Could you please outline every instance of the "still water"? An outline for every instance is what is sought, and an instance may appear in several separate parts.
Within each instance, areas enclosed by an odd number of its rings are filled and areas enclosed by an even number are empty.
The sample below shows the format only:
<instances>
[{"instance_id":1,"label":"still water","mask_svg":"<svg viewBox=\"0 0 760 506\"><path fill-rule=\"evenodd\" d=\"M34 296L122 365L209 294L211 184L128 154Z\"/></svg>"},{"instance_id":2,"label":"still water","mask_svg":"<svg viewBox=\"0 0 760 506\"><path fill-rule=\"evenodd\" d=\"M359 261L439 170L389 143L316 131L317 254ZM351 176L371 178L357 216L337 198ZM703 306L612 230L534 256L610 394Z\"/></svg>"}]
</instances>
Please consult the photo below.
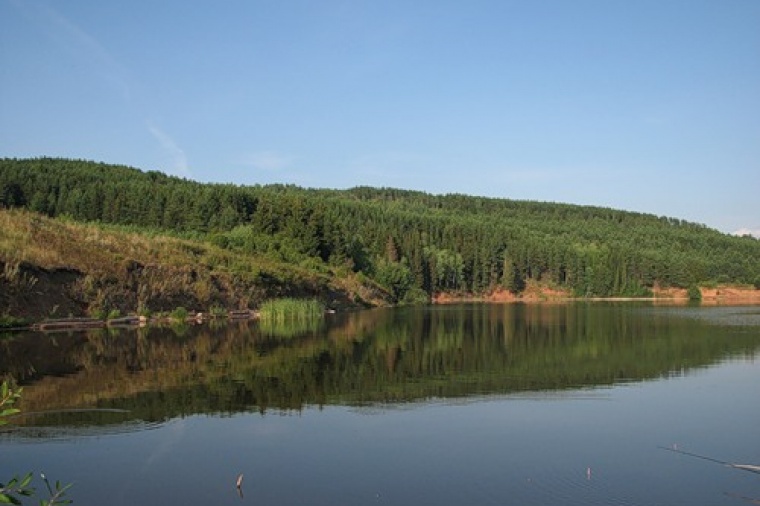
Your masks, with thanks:
<instances>
[{"instance_id":1,"label":"still water","mask_svg":"<svg viewBox=\"0 0 760 506\"><path fill-rule=\"evenodd\" d=\"M69 495L79 505L356 505L742 505L760 499L760 475L664 449L673 448L733 463L760 465L760 307L673 307L639 303L572 303L551 305L475 304L377 310L331 315L321 322L264 328L254 322L187 328L14 335L0 338L0 373L25 385L21 415L0 432L0 481L31 469L74 486ZM239 492L234 484L240 473L244 478Z\"/></svg>"}]
</instances>

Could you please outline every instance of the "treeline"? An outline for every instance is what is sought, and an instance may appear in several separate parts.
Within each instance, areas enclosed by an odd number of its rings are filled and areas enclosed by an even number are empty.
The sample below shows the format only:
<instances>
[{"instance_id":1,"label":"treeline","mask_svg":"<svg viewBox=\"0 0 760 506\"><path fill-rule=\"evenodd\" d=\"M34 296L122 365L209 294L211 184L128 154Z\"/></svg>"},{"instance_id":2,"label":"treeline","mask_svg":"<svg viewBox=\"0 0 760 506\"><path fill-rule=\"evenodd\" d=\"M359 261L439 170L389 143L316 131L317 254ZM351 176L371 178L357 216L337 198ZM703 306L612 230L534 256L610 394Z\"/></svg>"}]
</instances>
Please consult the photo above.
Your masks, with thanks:
<instances>
[{"instance_id":1,"label":"treeline","mask_svg":"<svg viewBox=\"0 0 760 506\"><path fill-rule=\"evenodd\" d=\"M362 187L348 190L305 189L290 185L242 186L231 184L204 184L155 172L86 161L43 158L0 160L0 207L21 207L50 216L160 230L208 241L232 251L256 253L309 268L347 268L371 277L390 290L399 301L423 300L437 291L479 293L501 288L518 293L535 280L584 296L645 295L654 285L686 287L701 283L760 283L760 241L749 237L735 237L683 220L595 207L453 195L431 195L422 192Z\"/></svg>"}]
</instances>

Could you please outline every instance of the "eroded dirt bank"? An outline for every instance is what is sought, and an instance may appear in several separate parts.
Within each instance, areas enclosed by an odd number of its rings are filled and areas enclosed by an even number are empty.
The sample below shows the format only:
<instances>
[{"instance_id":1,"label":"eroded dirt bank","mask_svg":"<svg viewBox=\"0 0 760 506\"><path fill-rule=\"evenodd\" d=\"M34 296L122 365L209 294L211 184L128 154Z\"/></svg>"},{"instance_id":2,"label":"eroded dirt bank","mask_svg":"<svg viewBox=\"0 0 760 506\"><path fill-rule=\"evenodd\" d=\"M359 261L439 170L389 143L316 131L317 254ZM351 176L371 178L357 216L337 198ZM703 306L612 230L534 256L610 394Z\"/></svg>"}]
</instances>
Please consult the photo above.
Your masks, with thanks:
<instances>
[{"instance_id":1,"label":"eroded dirt bank","mask_svg":"<svg viewBox=\"0 0 760 506\"><path fill-rule=\"evenodd\" d=\"M434 295L432 302L439 304L473 301L496 302L553 302L573 300L651 300L669 303L689 303L688 289L678 288L665 288L657 287L653 288L651 297L601 297L588 299L575 297L568 291L534 285L527 288L524 292L517 294L504 290L498 290L480 295L467 294L439 293ZM760 304L760 290L749 287L727 285L713 288L700 288L702 296L701 303L717 305L722 304L728 305L737 304Z\"/></svg>"}]
</instances>

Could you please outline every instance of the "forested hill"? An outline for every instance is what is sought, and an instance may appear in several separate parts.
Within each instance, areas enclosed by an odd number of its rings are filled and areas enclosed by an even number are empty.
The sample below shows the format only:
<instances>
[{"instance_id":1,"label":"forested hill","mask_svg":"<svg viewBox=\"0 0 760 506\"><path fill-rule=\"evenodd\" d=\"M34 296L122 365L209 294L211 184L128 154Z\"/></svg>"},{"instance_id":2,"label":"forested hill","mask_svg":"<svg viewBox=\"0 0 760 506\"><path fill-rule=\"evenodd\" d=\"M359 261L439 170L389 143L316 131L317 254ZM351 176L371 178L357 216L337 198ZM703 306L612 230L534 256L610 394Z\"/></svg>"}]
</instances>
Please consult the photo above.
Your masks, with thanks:
<instances>
[{"instance_id":1,"label":"forested hill","mask_svg":"<svg viewBox=\"0 0 760 506\"><path fill-rule=\"evenodd\" d=\"M67 216L73 219L125 225L177 234L208 242L236 252L254 253L308 268L337 267L364 273L389 289L398 300L418 300L439 291L481 293L502 288L518 293L532 281L540 281L582 296L645 295L654 285L686 287L702 283L729 283L760 284L760 241L749 237L735 237L683 220L595 207L452 195L434 195L413 191L361 187L348 190L319 190L280 185L242 186L231 184L203 184L155 172L85 161L58 159L1 159L0 164L0 207L20 207L51 216Z\"/></svg>"}]
</instances>

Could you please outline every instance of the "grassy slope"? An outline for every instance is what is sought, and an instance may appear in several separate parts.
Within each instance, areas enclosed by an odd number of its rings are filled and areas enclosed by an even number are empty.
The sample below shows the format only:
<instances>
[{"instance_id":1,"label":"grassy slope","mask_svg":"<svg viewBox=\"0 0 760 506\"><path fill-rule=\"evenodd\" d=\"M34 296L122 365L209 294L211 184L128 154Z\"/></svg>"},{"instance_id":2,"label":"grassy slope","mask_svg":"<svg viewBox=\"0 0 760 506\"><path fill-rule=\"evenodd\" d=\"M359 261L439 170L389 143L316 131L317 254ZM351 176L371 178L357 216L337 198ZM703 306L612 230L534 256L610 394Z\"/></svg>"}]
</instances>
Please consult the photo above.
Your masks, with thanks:
<instances>
[{"instance_id":1,"label":"grassy slope","mask_svg":"<svg viewBox=\"0 0 760 506\"><path fill-rule=\"evenodd\" d=\"M214 305L229 307L255 307L264 299L279 296L317 296L329 305L352 304L385 304L385 293L375 285L348 272L337 272L331 269L309 270L260 257L230 252L206 243L100 225L78 223L62 219L53 219L20 210L0 210L0 303L0 313L37 320L47 317L78 316L117 309L123 314L141 310L166 311L182 305L190 310L203 311Z\"/></svg>"}]
</instances>

